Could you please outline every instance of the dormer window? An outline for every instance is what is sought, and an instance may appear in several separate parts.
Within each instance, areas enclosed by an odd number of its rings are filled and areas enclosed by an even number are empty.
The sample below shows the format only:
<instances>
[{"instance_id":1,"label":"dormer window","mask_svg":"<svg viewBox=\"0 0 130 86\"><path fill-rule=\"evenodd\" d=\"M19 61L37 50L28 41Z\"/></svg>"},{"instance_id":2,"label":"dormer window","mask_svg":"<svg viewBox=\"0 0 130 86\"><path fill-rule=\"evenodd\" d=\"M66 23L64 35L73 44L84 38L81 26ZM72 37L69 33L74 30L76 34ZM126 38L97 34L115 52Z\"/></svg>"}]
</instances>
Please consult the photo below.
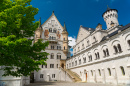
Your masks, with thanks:
<instances>
[{"instance_id":1,"label":"dormer window","mask_svg":"<svg viewBox=\"0 0 130 86\"><path fill-rule=\"evenodd\" d=\"M89 45L89 41L87 41L87 45Z\"/></svg>"},{"instance_id":2,"label":"dormer window","mask_svg":"<svg viewBox=\"0 0 130 86\"><path fill-rule=\"evenodd\" d=\"M94 38L94 42L96 42L96 39L94 35L93 40Z\"/></svg>"}]
</instances>

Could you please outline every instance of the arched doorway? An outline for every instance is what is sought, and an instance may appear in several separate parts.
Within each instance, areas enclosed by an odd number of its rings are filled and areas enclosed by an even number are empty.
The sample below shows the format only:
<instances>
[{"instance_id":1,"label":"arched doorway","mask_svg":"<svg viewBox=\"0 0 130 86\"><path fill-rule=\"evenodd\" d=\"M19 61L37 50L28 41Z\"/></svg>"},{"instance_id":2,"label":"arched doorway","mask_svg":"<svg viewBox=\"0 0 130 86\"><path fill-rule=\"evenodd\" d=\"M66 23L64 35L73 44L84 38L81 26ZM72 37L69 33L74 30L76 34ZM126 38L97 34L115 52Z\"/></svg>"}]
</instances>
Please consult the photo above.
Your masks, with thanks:
<instances>
[{"instance_id":1,"label":"arched doorway","mask_svg":"<svg viewBox=\"0 0 130 86\"><path fill-rule=\"evenodd\" d=\"M64 69L64 64L62 63L61 67Z\"/></svg>"}]
</instances>

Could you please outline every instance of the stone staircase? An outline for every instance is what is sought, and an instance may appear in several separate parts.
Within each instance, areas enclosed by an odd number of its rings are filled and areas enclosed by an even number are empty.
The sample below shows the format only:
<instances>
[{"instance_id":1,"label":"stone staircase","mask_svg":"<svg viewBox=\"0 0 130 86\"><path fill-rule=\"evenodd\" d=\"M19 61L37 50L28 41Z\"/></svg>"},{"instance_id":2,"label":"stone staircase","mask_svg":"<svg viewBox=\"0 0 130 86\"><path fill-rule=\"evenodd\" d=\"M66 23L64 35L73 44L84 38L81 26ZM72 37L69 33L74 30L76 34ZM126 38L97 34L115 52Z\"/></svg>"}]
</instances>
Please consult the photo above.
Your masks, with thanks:
<instances>
[{"instance_id":1,"label":"stone staircase","mask_svg":"<svg viewBox=\"0 0 130 86\"><path fill-rule=\"evenodd\" d=\"M80 77L77 73L73 72L68 69L64 69L68 74L69 75L71 76L74 82L81 82L82 81Z\"/></svg>"}]
</instances>

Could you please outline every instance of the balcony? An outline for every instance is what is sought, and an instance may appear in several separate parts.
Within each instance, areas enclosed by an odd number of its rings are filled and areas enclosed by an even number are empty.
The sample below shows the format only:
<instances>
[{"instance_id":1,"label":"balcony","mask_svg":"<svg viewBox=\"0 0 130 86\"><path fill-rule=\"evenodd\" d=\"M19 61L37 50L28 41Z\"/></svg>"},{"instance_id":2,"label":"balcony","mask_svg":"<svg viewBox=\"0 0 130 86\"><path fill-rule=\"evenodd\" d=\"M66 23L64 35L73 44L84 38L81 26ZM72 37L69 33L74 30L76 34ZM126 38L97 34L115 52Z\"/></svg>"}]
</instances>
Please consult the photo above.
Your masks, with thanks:
<instances>
[{"instance_id":1,"label":"balcony","mask_svg":"<svg viewBox=\"0 0 130 86\"><path fill-rule=\"evenodd\" d=\"M48 39L49 43L53 43L57 44L58 40L56 39Z\"/></svg>"}]
</instances>

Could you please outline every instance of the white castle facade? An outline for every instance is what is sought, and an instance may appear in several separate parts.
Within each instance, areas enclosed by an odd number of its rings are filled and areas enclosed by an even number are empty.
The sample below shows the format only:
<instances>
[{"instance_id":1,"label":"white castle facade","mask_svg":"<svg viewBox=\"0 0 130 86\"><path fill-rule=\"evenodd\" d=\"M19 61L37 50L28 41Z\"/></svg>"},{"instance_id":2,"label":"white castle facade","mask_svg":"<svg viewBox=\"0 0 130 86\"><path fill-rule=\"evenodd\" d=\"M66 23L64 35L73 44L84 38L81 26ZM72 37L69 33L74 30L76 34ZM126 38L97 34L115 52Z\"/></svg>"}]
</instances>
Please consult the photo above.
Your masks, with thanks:
<instances>
[{"instance_id":1,"label":"white castle facade","mask_svg":"<svg viewBox=\"0 0 130 86\"><path fill-rule=\"evenodd\" d=\"M115 9L111 9L108 7L106 11L102 15L107 26L107 29L105 30L102 29L102 25L100 24L97 25L96 29L80 26L76 42L76 44L73 48L73 57L70 58L66 60L66 68L72 71L77 73L83 81L98 83L117 84L115 85L124 84L130 86L130 24L124 25L126 26L119 25L117 12L119 12Z\"/></svg>"}]
</instances>

